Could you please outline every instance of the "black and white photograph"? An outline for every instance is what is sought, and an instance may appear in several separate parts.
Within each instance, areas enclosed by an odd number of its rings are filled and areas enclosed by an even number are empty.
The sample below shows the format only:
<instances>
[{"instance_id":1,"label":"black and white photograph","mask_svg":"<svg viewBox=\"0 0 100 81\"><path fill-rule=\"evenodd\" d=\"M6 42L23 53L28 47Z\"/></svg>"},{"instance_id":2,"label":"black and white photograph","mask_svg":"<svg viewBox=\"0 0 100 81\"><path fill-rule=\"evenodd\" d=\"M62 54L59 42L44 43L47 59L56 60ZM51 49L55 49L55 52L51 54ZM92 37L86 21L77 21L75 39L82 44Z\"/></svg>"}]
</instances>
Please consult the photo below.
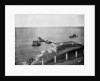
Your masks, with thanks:
<instances>
[{"instance_id":1,"label":"black and white photograph","mask_svg":"<svg viewBox=\"0 0 100 81\"><path fill-rule=\"evenodd\" d=\"M56 5L24 5L6 5L5 8L5 76L95 76L95 46L94 42L95 36L95 6L93 5L88 5L84 6L80 5L62 5L64 6Z\"/></svg>"},{"instance_id":2,"label":"black and white photograph","mask_svg":"<svg viewBox=\"0 0 100 81\"><path fill-rule=\"evenodd\" d=\"M84 55L85 57L84 48L84 15L80 14L15 14L15 65L84 65L84 59L85 61Z\"/></svg>"}]
</instances>

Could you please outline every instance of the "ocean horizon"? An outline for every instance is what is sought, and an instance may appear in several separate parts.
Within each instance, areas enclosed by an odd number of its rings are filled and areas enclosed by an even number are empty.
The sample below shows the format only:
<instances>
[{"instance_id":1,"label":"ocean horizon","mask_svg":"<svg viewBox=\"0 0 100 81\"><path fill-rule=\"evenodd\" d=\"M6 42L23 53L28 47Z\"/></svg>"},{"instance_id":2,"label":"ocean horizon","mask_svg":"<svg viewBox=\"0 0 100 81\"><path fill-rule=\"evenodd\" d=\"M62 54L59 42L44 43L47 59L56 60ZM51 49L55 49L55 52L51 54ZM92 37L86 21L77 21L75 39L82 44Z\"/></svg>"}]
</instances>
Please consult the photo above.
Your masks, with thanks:
<instances>
[{"instance_id":1,"label":"ocean horizon","mask_svg":"<svg viewBox=\"0 0 100 81\"><path fill-rule=\"evenodd\" d=\"M40 54L41 51L46 50L50 48L50 45L46 44L42 44L41 46L37 47L32 47L32 43L34 39L35 40L38 38L36 37L40 37L44 39L51 40L55 42L63 42L72 41L82 44L84 43L84 27L15 27L15 58L17 58L17 61L23 61L30 57L34 57L39 54ZM70 39L69 36L74 34L76 34L79 36L76 38Z\"/></svg>"}]
</instances>

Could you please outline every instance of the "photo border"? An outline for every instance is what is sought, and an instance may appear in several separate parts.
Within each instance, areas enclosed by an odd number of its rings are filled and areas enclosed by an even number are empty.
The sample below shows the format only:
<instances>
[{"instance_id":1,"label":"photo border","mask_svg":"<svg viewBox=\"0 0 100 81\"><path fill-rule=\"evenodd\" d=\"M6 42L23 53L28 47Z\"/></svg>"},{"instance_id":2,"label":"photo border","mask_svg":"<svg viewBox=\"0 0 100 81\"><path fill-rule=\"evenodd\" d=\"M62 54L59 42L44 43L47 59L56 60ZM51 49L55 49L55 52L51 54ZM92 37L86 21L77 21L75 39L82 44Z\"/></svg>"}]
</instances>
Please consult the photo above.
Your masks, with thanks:
<instances>
[{"instance_id":1,"label":"photo border","mask_svg":"<svg viewBox=\"0 0 100 81\"><path fill-rule=\"evenodd\" d=\"M64 78L63 76L59 76ZM29 77L28 75L27 77ZM8 76L5 76L8 77ZM6 73L4 72L4 73ZM58 76L57 77L58 78ZM6 4L7 5L7 4ZM4 19L5 19L5 18ZM4 27L4 26L3 26ZM5 62L4 63L5 63ZM4 64L5 65L5 64ZM42 76L43 77L43 76ZM54 76L53 76L54 77ZM55 77L56 77L56 76ZM69 77L69 76L68 77ZM77 76L76 76L77 77ZM79 76L78 77L79 77ZM51 78L51 77L50 78Z\"/></svg>"}]
</instances>

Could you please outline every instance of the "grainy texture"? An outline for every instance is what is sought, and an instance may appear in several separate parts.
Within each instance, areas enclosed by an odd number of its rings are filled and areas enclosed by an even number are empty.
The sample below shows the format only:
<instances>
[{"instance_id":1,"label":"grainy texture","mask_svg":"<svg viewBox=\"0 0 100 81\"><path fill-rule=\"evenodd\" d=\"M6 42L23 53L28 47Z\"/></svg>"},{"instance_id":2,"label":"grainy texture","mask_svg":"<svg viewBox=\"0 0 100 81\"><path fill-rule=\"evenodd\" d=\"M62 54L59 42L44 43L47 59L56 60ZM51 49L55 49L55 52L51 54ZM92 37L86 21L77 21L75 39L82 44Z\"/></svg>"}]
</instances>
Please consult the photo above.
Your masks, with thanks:
<instances>
[{"instance_id":1,"label":"grainy texture","mask_svg":"<svg viewBox=\"0 0 100 81\"><path fill-rule=\"evenodd\" d=\"M16 62L21 62L25 61L31 57L34 58L42 52L40 51L46 50L50 48L50 45L48 44L43 43L41 46L37 47L32 47L32 43L34 39L35 41L39 36L43 38L44 39L53 40L51 41L58 42L65 42L72 41L76 42L80 44L83 44L84 42L84 27L26 27L28 28L24 27L19 27L21 28L16 27L15 30L15 44L16 48L15 46L16 51L15 49ZM78 36L78 37L70 39L69 36L74 35L72 34L77 34Z\"/></svg>"}]
</instances>

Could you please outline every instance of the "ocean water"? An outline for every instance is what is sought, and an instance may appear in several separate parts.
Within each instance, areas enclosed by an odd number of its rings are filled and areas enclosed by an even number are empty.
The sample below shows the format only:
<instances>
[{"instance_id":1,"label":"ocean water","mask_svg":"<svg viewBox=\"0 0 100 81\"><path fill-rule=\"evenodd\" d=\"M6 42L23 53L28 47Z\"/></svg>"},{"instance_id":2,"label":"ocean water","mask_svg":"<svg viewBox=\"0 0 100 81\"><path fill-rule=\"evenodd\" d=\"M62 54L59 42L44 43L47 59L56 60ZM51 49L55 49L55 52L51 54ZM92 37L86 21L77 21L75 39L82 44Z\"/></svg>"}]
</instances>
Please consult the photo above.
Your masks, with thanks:
<instances>
[{"instance_id":1,"label":"ocean water","mask_svg":"<svg viewBox=\"0 0 100 81\"><path fill-rule=\"evenodd\" d=\"M16 27L15 30L15 55L16 61L23 61L29 58L30 57L34 57L39 54L40 54L40 51L49 49L50 47L51 46L47 44L43 44L39 47L32 47L32 43L34 39L35 40L38 39L36 38L40 36L41 37L44 39L52 40L56 42L63 42L70 41L74 41L81 44L82 43L84 43L84 27ZM76 38L70 39L69 36L73 34L77 34L79 36Z\"/></svg>"}]
</instances>

